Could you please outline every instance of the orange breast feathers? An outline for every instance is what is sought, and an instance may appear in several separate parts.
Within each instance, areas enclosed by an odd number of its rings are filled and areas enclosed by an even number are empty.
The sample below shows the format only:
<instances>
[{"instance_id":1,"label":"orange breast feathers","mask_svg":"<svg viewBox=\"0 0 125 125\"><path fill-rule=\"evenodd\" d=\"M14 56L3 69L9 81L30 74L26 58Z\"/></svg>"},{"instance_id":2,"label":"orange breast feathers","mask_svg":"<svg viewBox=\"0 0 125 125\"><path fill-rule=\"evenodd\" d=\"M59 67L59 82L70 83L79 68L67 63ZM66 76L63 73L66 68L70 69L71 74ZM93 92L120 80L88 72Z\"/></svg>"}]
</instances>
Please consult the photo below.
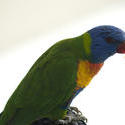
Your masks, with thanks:
<instances>
[{"instance_id":1,"label":"orange breast feathers","mask_svg":"<svg viewBox=\"0 0 125 125\"><path fill-rule=\"evenodd\" d=\"M77 86L83 88L87 86L89 84L93 77L94 76L96 75L103 65L103 63L95 64L91 63L87 61L79 61L78 65L77 76L76 83L77 81Z\"/></svg>"}]
</instances>

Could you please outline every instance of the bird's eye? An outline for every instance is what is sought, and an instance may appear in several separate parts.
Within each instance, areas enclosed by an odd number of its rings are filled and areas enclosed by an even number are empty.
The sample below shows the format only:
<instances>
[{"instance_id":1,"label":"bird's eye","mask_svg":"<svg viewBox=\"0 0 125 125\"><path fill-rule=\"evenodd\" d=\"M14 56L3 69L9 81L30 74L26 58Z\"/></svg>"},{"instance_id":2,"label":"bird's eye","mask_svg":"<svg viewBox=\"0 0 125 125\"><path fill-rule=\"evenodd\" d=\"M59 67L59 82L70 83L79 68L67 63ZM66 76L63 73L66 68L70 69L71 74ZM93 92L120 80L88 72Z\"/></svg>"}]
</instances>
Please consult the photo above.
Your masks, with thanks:
<instances>
[{"instance_id":1,"label":"bird's eye","mask_svg":"<svg viewBox=\"0 0 125 125\"><path fill-rule=\"evenodd\" d=\"M111 37L107 37L106 40L108 43L113 43L117 41L115 40Z\"/></svg>"}]
</instances>

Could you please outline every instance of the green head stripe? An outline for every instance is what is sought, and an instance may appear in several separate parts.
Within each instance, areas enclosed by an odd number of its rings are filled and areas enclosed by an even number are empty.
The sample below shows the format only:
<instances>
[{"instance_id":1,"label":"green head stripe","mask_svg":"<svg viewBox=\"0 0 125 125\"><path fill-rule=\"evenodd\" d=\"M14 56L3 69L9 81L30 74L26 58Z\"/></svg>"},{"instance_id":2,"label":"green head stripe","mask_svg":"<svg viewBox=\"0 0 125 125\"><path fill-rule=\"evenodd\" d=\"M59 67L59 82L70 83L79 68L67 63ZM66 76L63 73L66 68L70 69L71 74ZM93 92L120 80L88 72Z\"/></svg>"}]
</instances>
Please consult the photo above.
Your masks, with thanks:
<instances>
[{"instance_id":1,"label":"green head stripe","mask_svg":"<svg viewBox=\"0 0 125 125\"><path fill-rule=\"evenodd\" d=\"M86 33L83 34L83 44L84 50L87 56L89 56L91 53L91 48L90 50L91 44L91 38L90 34L86 32Z\"/></svg>"}]
</instances>

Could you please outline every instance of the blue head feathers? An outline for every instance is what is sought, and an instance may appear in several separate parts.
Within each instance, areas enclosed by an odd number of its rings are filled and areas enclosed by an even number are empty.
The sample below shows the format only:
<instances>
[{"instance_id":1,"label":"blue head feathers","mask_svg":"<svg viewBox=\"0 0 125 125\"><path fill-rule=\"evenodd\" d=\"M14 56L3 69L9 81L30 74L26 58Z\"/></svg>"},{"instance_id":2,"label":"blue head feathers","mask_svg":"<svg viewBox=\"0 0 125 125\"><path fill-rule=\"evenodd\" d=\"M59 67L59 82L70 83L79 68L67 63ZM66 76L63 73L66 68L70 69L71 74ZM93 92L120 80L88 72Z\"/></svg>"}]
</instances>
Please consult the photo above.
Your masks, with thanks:
<instances>
[{"instance_id":1,"label":"blue head feathers","mask_svg":"<svg viewBox=\"0 0 125 125\"><path fill-rule=\"evenodd\" d=\"M91 50L90 61L94 63L101 63L105 61L108 57L114 54L118 51L119 53L124 53L125 51L125 32L124 32L120 29L116 27L107 25L103 25L105 26L99 26L92 29L87 32L90 34L91 40L91 48L90 48ZM121 47L121 48L119 47L120 45ZM118 50L119 48L119 51Z\"/></svg>"}]
</instances>

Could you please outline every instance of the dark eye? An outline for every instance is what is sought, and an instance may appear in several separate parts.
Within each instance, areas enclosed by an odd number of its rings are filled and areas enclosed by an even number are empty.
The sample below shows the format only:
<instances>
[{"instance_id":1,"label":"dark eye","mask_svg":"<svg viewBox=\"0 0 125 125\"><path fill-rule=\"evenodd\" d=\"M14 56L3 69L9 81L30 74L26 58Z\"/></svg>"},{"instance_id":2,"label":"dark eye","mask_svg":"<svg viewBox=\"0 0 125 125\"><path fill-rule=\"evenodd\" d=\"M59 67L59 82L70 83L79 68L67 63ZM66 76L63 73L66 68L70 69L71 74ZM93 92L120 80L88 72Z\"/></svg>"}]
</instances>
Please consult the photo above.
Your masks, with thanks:
<instances>
[{"instance_id":1,"label":"dark eye","mask_svg":"<svg viewBox=\"0 0 125 125\"><path fill-rule=\"evenodd\" d=\"M107 37L106 40L108 43L113 43L117 41L115 40L111 37Z\"/></svg>"}]
</instances>

